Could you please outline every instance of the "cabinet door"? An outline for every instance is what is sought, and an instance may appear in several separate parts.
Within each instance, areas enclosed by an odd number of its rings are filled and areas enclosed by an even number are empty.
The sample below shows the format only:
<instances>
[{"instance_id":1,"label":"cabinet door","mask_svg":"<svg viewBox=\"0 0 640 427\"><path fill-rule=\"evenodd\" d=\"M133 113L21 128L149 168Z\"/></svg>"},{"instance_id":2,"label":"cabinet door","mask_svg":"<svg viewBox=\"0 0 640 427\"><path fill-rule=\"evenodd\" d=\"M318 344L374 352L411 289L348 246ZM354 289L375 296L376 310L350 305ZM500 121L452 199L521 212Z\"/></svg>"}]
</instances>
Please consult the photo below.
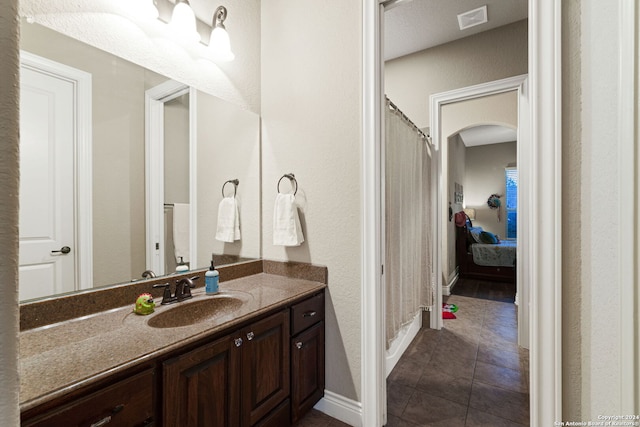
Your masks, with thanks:
<instances>
[{"instance_id":1,"label":"cabinet door","mask_svg":"<svg viewBox=\"0 0 640 427\"><path fill-rule=\"evenodd\" d=\"M116 383L46 414L35 419L29 420L22 423L22 427L85 427L96 426L133 427L154 425L153 408L153 378L154 374L153 370L148 370Z\"/></svg>"},{"instance_id":2,"label":"cabinet door","mask_svg":"<svg viewBox=\"0 0 640 427\"><path fill-rule=\"evenodd\" d=\"M287 427L291 426L290 415L291 407L289 398L283 402L273 411L268 415L256 424L254 427Z\"/></svg>"},{"instance_id":3,"label":"cabinet door","mask_svg":"<svg viewBox=\"0 0 640 427\"><path fill-rule=\"evenodd\" d=\"M253 324L249 327L244 329L242 337L246 340L242 348L242 410L243 426L249 426L253 425L275 408L289 396L290 390L289 323L289 312L287 310L275 314Z\"/></svg>"},{"instance_id":4,"label":"cabinet door","mask_svg":"<svg viewBox=\"0 0 640 427\"><path fill-rule=\"evenodd\" d=\"M238 364L239 358L238 352L241 341L236 341L239 337L231 335L163 363L164 396L163 401L163 425L167 427L202 427L206 426L225 427L239 427L239 395L240 373Z\"/></svg>"},{"instance_id":5,"label":"cabinet door","mask_svg":"<svg viewBox=\"0 0 640 427\"><path fill-rule=\"evenodd\" d=\"M313 327L291 339L291 366L292 388L291 394L292 408L292 422L296 422L320 400L324 393L325 366L324 361L324 322L320 322Z\"/></svg>"}]
</instances>

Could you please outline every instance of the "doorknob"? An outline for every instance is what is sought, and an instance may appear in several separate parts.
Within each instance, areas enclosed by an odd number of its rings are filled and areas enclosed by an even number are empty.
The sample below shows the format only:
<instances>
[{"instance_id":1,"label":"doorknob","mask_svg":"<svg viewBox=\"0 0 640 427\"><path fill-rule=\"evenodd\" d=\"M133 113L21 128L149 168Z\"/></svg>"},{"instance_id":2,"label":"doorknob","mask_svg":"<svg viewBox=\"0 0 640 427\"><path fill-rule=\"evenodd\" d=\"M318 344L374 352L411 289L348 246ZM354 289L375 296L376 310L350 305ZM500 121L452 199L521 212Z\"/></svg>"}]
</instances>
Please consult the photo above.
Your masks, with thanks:
<instances>
[{"instance_id":1,"label":"doorknob","mask_svg":"<svg viewBox=\"0 0 640 427\"><path fill-rule=\"evenodd\" d=\"M54 253L58 253L67 254L71 252L71 248L67 246L63 246L60 250L51 251L52 255Z\"/></svg>"}]
</instances>

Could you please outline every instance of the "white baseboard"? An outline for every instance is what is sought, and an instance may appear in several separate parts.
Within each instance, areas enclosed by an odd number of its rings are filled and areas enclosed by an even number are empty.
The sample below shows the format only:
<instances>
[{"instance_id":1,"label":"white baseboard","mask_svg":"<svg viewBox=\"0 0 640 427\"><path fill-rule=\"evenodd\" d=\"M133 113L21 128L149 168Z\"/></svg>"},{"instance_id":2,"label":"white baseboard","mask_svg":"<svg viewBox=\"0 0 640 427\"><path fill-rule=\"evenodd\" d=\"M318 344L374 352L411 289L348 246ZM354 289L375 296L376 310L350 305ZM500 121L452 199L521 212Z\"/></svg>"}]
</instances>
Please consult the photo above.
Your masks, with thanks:
<instances>
[{"instance_id":1,"label":"white baseboard","mask_svg":"<svg viewBox=\"0 0 640 427\"><path fill-rule=\"evenodd\" d=\"M386 352L385 369L387 378L421 328L422 326L422 320L423 312L421 309L417 314L412 322L400 330L396 338L392 343L390 347Z\"/></svg>"},{"instance_id":2,"label":"white baseboard","mask_svg":"<svg viewBox=\"0 0 640 427\"><path fill-rule=\"evenodd\" d=\"M451 292L453 289L458 280L459 276L458 272L458 268L456 266L456 268L449 277L448 284L442 286L443 295L447 296L451 295Z\"/></svg>"},{"instance_id":3,"label":"white baseboard","mask_svg":"<svg viewBox=\"0 0 640 427\"><path fill-rule=\"evenodd\" d=\"M362 427L362 407L361 403L350 399L327 390L325 390L324 397L313 407L317 410L354 427Z\"/></svg>"}]
</instances>

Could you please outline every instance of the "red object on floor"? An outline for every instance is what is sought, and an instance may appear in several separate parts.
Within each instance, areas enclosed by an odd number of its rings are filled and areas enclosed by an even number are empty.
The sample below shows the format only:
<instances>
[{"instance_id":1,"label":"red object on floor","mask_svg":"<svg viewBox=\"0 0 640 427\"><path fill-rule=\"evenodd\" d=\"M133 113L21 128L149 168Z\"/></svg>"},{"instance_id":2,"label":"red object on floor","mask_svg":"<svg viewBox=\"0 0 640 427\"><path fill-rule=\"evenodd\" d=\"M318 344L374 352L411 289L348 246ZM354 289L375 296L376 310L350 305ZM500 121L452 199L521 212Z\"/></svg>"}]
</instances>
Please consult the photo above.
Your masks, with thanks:
<instances>
[{"instance_id":1,"label":"red object on floor","mask_svg":"<svg viewBox=\"0 0 640 427\"><path fill-rule=\"evenodd\" d=\"M445 319L456 319L456 315L452 313L447 311L443 311L442 314L442 318Z\"/></svg>"}]
</instances>

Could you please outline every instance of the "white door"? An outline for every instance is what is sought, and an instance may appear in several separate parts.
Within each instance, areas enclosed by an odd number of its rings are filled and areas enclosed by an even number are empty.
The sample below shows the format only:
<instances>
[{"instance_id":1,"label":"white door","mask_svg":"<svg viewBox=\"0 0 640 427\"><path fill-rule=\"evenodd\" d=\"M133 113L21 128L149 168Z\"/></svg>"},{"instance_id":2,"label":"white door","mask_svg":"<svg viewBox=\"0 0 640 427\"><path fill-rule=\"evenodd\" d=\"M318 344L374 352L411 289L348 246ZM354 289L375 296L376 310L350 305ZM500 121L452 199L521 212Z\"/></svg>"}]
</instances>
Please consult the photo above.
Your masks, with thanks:
<instances>
[{"instance_id":1,"label":"white door","mask_svg":"<svg viewBox=\"0 0 640 427\"><path fill-rule=\"evenodd\" d=\"M74 215L75 192L74 187L74 142L75 134L74 111L74 88L73 83L49 74L22 66L21 71L20 132L20 241L19 295L20 300L30 299L75 290L76 286L76 253Z\"/></svg>"}]
</instances>

